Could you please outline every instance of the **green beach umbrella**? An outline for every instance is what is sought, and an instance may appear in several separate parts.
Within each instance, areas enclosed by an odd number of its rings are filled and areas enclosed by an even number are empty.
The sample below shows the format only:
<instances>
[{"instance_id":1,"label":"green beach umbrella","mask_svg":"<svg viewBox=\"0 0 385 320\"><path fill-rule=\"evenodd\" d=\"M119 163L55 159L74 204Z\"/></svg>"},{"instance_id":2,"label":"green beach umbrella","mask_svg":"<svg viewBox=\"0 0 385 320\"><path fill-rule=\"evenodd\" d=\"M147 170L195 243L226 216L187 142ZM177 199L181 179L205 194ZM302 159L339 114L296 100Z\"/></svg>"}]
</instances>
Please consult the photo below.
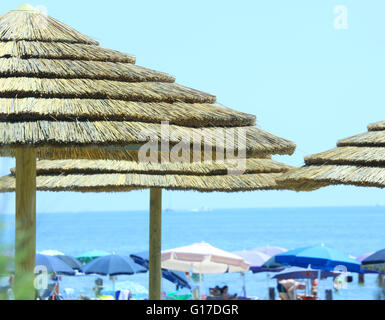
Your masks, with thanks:
<instances>
[{"instance_id":1,"label":"green beach umbrella","mask_svg":"<svg viewBox=\"0 0 385 320\"><path fill-rule=\"evenodd\" d=\"M110 253L105 251L99 250L94 250L92 251L88 251L84 253L77 256L76 257L80 262L84 264L89 262L97 258L105 256L110 255Z\"/></svg>"}]
</instances>

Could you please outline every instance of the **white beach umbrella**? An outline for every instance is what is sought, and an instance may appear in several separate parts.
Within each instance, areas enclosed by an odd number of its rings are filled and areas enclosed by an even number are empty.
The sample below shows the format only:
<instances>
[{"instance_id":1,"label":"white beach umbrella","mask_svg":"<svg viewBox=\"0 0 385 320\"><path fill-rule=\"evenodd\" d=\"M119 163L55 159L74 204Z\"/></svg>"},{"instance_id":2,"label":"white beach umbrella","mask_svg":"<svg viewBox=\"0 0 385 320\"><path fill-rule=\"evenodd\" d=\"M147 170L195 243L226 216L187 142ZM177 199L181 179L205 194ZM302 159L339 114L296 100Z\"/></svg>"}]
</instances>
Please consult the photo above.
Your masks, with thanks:
<instances>
[{"instance_id":1,"label":"white beach umbrella","mask_svg":"<svg viewBox=\"0 0 385 320\"><path fill-rule=\"evenodd\" d=\"M249 270L250 265L241 257L236 255L214 247L207 243L204 242L169 250L163 251L161 256L162 260L162 268L172 270L196 273L200 275L199 280L199 297L202 291L202 274L212 274L244 272Z\"/></svg>"},{"instance_id":2,"label":"white beach umbrella","mask_svg":"<svg viewBox=\"0 0 385 320\"><path fill-rule=\"evenodd\" d=\"M61 252L56 250L47 250L39 252L38 251L39 254L51 256L64 256L64 253Z\"/></svg>"},{"instance_id":3,"label":"white beach umbrella","mask_svg":"<svg viewBox=\"0 0 385 320\"><path fill-rule=\"evenodd\" d=\"M202 242L188 246L178 248L165 251L162 252L162 268L173 270L188 272L192 269L193 272L199 274L211 274L243 272L248 271L250 266L242 257L236 255L214 247L207 243Z\"/></svg>"}]
</instances>

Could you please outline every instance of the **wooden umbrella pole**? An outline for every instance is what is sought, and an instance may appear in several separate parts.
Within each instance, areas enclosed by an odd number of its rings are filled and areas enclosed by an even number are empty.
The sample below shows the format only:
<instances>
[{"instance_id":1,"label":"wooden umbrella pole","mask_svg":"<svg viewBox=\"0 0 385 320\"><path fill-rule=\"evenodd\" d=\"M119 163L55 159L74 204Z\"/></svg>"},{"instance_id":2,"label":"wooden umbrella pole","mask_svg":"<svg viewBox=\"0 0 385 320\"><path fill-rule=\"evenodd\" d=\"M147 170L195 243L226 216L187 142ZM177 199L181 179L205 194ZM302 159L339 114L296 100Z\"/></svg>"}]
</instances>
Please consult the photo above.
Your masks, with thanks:
<instances>
[{"instance_id":1,"label":"wooden umbrella pole","mask_svg":"<svg viewBox=\"0 0 385 320\"><path fill-rule=\"evenodd\" d=\"M158 188L154 188L150 190L150 238L149 261L149 300L161 300L161 275L162 277L161 268L161 227L162 205L162 189Z\"/></svg>"},{"instance_id":2,"label":"wooden umbrella pole","mask_svg":"<svg viewBox=\"0 0 385 320\"><path fill-rule=\"evenodd\" d=\"M31 300L35 298L34 281L34 275L36 248L36 150L32 148L17 148L16 153L16 213L15 236L15 266L14 289L15 299L20 300Z\"/></svg>"}]
</instances>

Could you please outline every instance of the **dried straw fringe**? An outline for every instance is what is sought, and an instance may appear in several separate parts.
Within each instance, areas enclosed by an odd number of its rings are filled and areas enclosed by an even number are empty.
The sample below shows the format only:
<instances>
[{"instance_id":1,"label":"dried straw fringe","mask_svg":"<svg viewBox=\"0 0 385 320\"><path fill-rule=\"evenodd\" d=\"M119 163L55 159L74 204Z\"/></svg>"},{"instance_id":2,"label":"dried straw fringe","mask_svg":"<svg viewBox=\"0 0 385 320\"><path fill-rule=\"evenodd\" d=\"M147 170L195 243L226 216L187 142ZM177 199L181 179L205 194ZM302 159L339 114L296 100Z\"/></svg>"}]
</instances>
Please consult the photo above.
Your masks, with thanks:
<instances>
[{"instance_id":1,"label":"dried straw fringe","mask_svg":"<svg viewBox=\"0 0 385 320\"><path fill-rule=\"evenodd\" d=\"M322 166L310 166L292 170L282 175L277 181L280 184L288 188L291 188L299 191L302 190L306 190L310 191L329 185L343 184L344 185L352 185L364 187L372 187L385 188L385 168L375 167L350 166L340 165L324 165Z\"/></svg>"},{"instance_id":2,"label":"dried straw fringe","mask_svg":"<svg viewBox=\"0 0 385 320\"><path fill-rule=\"evenodd\" d=\"M0 96L9 98L20 97L72 98L111 99L148 102L171 102L182 101L192 103L216 103L216 97L203 92L172 83L147 82L133 83L129 83L117 81L84 79L64 79L28 78L23 77L19 78L0 78Z\"/></svg>"},{"instance_id":3,"label":"dried straw fringe","mask_svg":"<svg viewBox=\"0 0 385 320\"><path fill-rule=\"evenodd\" d=\"M385 166L385 147L340 147L321 153L310 156L305 158L306 165L321 165L326 164L330 165L334 164L341 165L372 166Z\"/></svg>"},{"instance_id":4,"label":"dried straw fringe","mask_svg":"<svg viewBox=\"0 0 385 320\"><path fill-rule=\"evenodd\" d=\"M235 160L226 160L222 162L208 162L182 163L143 163L131 161L111 161L73 160L43 161L37 161L37 175L87 174L112 173L127 173L150 174L160 175L163 174L202 175L226 175L229 173L241 170L239 166L244 164L246 167L244 173L250 174L265 173L280 173L289 171L292 167L275 161L270 159L248 159L243 162L239 162Z\"/></svg>"},{"instance_id":5,"label":"dried straw fringe","mask_svg":"<svg viewBox=\"0 0 385 320\"><path fill-rule=\"evenodd\" d=\"M62 59L58 60L37 58L29 59L21 59L17 57L13 58L0 58L0 77L25 77L79 79L88 79L111 80L133 82L166 82L171 83L175 82L175 78L163 73L129 63L111 62L96 61L66 60Z\"/></svg>"},{"instance_id":6,"label":"dried straw fringe","mask_svg":"<svg viewBox=\"0 0 385 320\"><path fill-rule=\"evenodd\" d=\"M276 173L269 174L257 174L234 176L229 175L225 176L202 176L180 175L160 175L128 174L108 174L86 175L50 176L37 176L37 189L41 191L61 191L84 192L121 192L130 191L134 189L161 188L169 190L193 190L203 192L233 192L263 190L271 190L280 189L280 186L276 183L276 179L282 174ZM13 192L15 189L15 176L8 176L0 179L0 192Z\"/></svg>"},{"instance_id":7,"label":"dried straw fringe","mask_svg":"<svg viewBox=\"0 0 385 320\"><path fill-rule=\"evenodd\" d=\"M41 121L35 122L0 123L0 145L12 148L18 145L28 144L42 147L47 143L52 147L72 147L76 146L91 147L115 146L124 147L128 145L142 145L149 141L164 141L162 134L162 126L157 124L134 122L114 122L110 121L90 122L74 122ZM193 143L194 139L203 146L210 148L223 147L225 135L234 134L234 145L228 150L245 151L248 155L261 154L292 154L296 146L291 142L254 127L245 127L241 130L228 128L221 130L217 128L206 128L200 129L175 126L169 126L170 130L170 144L174 145L184 141ZM239 140L238 135L246 135L245 141Z\"/></svg>"},{"instance_id":8,"label":"dried straw fringe","mask_svg":"<svg viewBox=\"0 0 385 320\"><path fill-rule=\"evenodd\" d=\"M368 130L371 131L378 131L385 130L385 121L382 121L375 123L368 126Z\"/></svg>"},{"instance_id":9,"label":"dried straw fringe","mask_svg":"<svg viewBox=\"0 0 385 320\"><path fill-rule=\"evenodd\" d=\"M82 147L57 147L43 146L43 147L36 148L37 159L56 160L71 160L75 159L94 160L103 160L126 161L133 161L140 162L138 151L136 151L125 149L115 149L99 147L90 148ZM217 153L213 153L211 157L205 158L204 152L200 153L200 159L197 160L197 155L194 155L193 150L191 150L190 159L190 163L199 161L203 162L209 160L216 161L218 158L219 160L235 158L221 152L219 152L219 157L216 156ZM17 147L5 147L0 149L0 156L5 157L15 157ZM271 158L271 153L265 153L261 152L260 154L253 155L253 157L263 158ZM157 158L160 164L164 158L161 152L156 152L155 159ZM185 158L183 162L187 162Z\"/></svg>"},{"instance_id":10,"label":"dried straw fringe","mask_svg":"<svg viewBox=\"0 0 385 320\"><path fill-rule=\"evenodd\" d=\"M372 147L385 147L385 131L372 131L364 133L346 139L340 140L337 145L339 147L354 146L363 147L367 146Z\"/></svg>"},{"instance_id":11,"label":"dried straw fringe","mask_svg":"<svg viewBox=\"0 0 385 320\"><path fill-rule=\"evenodd\" d=\"M383 121L368 126L370 131L339 141L337 148L317 154L305 158L306 166L302 168L292 170L282 175L278 182L286 186L298 190L312 190L329 185L337 184L385 188L385 133L384 128L385 122Z\"/></svg>"},{"instance_id":12,"label":"dried straw fringe","mask_svg":"<svg viewBox=\"0 0 385 320\"><path fill-rule=\"evenodd\" d=\"M25 121L36 120L53 119L61 121L68 120L88 120L92 121L108 119L112 121L134 121L156 123L160 123L166 121L172 124L190 127L230 127L253 126L257 123L255 116L232 110L216 104L192 104L181 102L176 102L172 104L160 102L156 103L150 103L116 100L74 99L48 99L30 98L14 99L0 98L0 120L16 121L22 117Z\"/></svg>"},{"instance_id":13,"label":"dried straw fringe","mask_svg":"<svg viewBox=\"0 0 385 320\"><path fill-rule=\"evenodd\" d=\"M134 56L98 46L72 43L58 42L25 41L24 40L16 41L4 41L0 38L0 57L5 58L14 57L22 59L31 59L35 58L48 59L82 60L91 61L102 61L128 63L136 64L136 59Z\"/></svg>"}]
</instances>

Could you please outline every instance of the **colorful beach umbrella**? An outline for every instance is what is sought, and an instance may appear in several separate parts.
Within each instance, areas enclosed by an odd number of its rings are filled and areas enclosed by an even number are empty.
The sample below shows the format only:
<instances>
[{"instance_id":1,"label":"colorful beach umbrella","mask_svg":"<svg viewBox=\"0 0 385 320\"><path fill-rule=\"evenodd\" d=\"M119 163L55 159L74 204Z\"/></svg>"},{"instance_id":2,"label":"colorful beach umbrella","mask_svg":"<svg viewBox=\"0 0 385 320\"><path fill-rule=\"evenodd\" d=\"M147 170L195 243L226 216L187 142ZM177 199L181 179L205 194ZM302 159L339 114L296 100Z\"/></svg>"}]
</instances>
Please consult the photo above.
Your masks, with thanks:
<instances>
[{"instance_id":1,"label":"colorful beach umbrella","mask_svg":"<svg viewBox=\"0 0 385 320\"><path fill-rule=\"evenodd\" d=\"M202 242L178 248L167 250L162 252L162 267L167 269L188 272L192 271L193 273L200 274L208 274L231 273L248 271L250 266L243 258L234 254L214 247L208 243Z\"/></svg>"},{"instance_id":2,"label":"colorful beach umbrella","mask_svg":"<svg viewBox=\"0 0 385 320\"><path fill-rule=\"evenodd\" d=\"M249 270L250 264L246 262L243 258L232 253L216 248L209 244L204 242L201 242L188 246L167 250L162 252L162 267L167 269L199 274L199 284L200 294L202 291L202 274L215 274L226 273L245 272Z\"/></svg>"},{"instance_id":3,"label":"colorful beach umbrella","mask_svg":"<svg viewBox=\"0 0 385 320\"><path fill-rule=\"evenodd\" d=\"M379 264L374 264L362 265L361 268L363 272L368 273L372 273L385 274L385 263L381 263Z\"/></svg>"},{"instance_id":4,"label":"colorful beach umbrella","mask_svg":"<svg viewBox=\"0 0 385 320\"><path fill-rule=\"evenodd\" d=\"M80 261L82 263L88 263L93 260L97 258L110 255L110 253L105 251L99 250L91 250L93 251L88 251L84 253L77 256L76 255L76 259Z\"/></svg>"},{"instance_id":5,"label":"colorful beach umbrella","mask_svg":"<svg viewBox=\"0 0 385 320\"><path fill-rule=\"evenodd\" d=\"M305 268L309 266L314 269L326 270L333 271L337 266L341 266L345 267L347 271L360 273L360 264L356 261L345 254L339 251L332 248L329 248L323 245L299 248L285 252L275 256L276 262L284 264L290 266L295 266Z\"/></svg>"}]
</instances>

